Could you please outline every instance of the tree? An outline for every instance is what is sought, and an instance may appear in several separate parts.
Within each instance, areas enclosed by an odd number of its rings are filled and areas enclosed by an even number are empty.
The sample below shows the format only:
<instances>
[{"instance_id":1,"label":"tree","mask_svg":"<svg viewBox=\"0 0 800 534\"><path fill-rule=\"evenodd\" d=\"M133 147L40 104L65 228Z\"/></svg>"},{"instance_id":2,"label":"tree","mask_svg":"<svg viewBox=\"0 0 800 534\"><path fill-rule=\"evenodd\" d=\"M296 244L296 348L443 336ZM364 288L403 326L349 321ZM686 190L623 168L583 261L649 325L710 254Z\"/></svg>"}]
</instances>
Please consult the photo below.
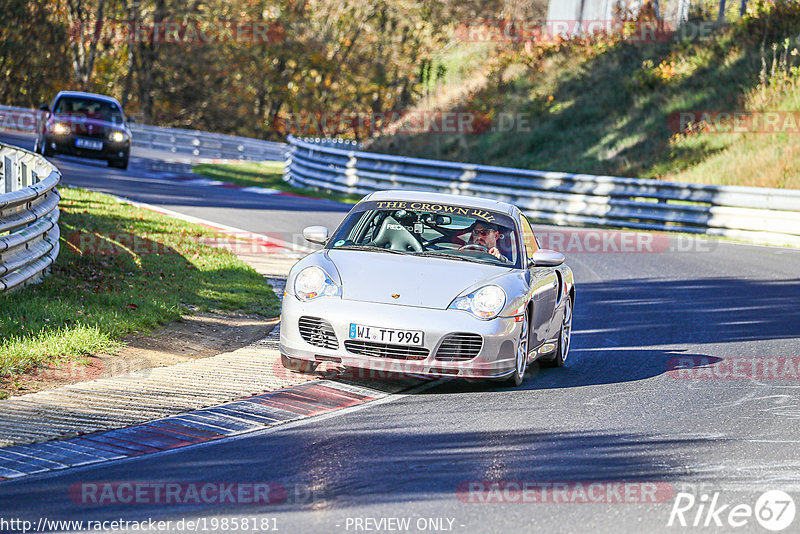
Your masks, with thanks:
<instances>
[{"instance_id":1,"label":"tree","mask_svg":"<svg viewBox=\"0 0 800 534\"><path fill-rule=\"evenodd\" d=\"M84 90L89 89L99 44L102 36L106 5L106 0L74 0L66 0L67 6L67 20L69 25L71 38L69 44L75 78L80 88Z\"/></svg>"},{"instance_id":2,"label":"tree","mask_svg":"<svg viewBox=\"0 0 800 534\"><path fill-rule=\"evenodd\" d=\"M65 45L69 39L66 25L56 12L57 6L41 1L19 0L6 0L0 11L0 104L37 107L42 103L50 100L57 90L70 84L71 70Z\"/></svg>"}]
</instances>

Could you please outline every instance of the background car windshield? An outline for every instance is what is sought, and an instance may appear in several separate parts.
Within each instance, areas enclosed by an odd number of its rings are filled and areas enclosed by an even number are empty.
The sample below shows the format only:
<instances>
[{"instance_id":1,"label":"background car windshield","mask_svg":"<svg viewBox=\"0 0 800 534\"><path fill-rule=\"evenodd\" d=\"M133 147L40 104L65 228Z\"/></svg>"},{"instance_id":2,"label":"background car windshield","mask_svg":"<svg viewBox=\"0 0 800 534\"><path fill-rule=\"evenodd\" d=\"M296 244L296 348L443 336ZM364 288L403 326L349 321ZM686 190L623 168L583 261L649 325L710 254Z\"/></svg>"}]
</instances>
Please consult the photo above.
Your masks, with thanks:
<instances>
[{"instance_id":1,"label":"background car windshield","mask_svg":"<svg viewBox=\"0 0 800 534\"><path fill-rule=\"evenodd\" d=\"M58 100L54 112L60 114L75 116L85 117L90 119L101 120L118 124L123 124L123 117L119 108L114 103L94 99L67 97L63 97Z\"/></svg>"},{"instance_id":2,"label":"background car windshield","mask_svg":"<svg viewBox=\"0 0 800 534\"><path fill-rule=\"evenodd\" d=\"M467 207L420 203L401 203L407 207L396 209L386 208L387 202L369 202L348 216L326 247L330 249L343 249L355 247L366 247L422 255L438 255L451 259L463 259L501 265L517 266L519 259L518 237L513 220L508 215Z\"/></svg>"}]
</instances>

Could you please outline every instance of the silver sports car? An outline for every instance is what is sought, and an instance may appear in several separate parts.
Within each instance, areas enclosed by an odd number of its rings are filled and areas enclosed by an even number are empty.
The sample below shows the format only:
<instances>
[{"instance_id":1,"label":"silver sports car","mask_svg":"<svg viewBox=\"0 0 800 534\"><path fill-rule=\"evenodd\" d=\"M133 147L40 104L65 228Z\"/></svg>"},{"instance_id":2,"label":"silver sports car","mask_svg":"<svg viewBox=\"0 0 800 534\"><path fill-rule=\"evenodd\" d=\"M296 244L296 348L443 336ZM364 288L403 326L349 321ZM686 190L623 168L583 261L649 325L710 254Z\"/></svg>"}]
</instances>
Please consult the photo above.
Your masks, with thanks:
<instances>
[{"instance_id":1,"label":"silver sports car","mask_svg":"<svg viewBox=\"0 0 800 534\"><path fill-rule=\"evenodd\" d=\"M282 310L280 349L285 368L310 372L321 362L334 362L342 366L383 372L442 377L497 379L520 386L529 363L536 359L544 366L562 366L568 355L575 293L573 274L561 253L541 249L527 218L512 204L472 197L404 191L383 191L368 195L353 208L331 237L325 227L306 227L304 238L325 248L300 260L289 272Z\"/></svg>"}]
</instances>

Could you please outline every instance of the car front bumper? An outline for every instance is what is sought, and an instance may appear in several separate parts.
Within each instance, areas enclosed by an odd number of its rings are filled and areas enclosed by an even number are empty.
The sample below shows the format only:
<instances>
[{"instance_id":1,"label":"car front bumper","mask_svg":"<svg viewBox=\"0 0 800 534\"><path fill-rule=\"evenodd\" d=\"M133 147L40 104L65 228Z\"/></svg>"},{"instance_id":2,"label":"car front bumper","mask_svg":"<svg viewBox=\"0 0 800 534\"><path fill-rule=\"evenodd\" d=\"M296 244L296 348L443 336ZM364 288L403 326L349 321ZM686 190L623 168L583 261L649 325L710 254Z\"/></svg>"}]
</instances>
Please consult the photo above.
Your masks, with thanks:
<instances>
[{"instance_id":1,"label":"car front bumper","mask_svg":"<svg viewBox=\"0 0 800 534\"><path fill-rule=\"evenodd\" d=\"M86 138L92 141L101 141L103 145L102 148L97 150L85 148L78 148L75 141L80 137L73 134L57 135L51 133L46 136L45 141L46 145L52 150L57 153L95 159L123 159L129 156L130 148L130 141L114 142L108 139L92 138Z\"/></svg>"},{"instance_id":2,"label":"car front bumper","mask_svg":"<svg viewBox=\"0 0 800 534\"><path fill-rule=\"evenodd\" d=\"M442 310L354 301L323 297L309 302L300 300L288 293L283 300L280 331L280 352L288 357L311 362L333 362L349 367L384 373L467 378L501 378L513 374L517 348L522 323L513 317L481 320L467 312L456 310ZM424 359L402 359L355 354L345 347L344 341L349 339L351 323L375 327L424 331L424 348L430 352ZM483 343L476 357L465 361L448 361L437 359L437 352L448 334L480 334ZM300 317L320 318L330 324L336 336L336 348L324 348L310 344L301 335L299 325Z\"/></svg>"}]
</instances>

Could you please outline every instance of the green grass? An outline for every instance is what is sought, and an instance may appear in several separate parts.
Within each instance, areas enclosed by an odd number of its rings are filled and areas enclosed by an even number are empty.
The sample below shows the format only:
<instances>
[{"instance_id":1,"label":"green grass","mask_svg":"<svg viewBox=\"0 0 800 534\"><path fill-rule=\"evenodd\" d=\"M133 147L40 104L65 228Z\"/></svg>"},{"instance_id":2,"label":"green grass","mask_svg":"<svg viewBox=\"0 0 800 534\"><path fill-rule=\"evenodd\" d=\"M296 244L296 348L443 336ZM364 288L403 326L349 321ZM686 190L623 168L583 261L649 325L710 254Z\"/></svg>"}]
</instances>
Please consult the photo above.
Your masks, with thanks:
<instances>
[{"instance_id":1,"label":"green grass","mask_svg":"<svg viewBox=\"0 0 800 534\"><path fill-rule=\"evenodd\" d=\"M222 237L212 230L118 202L110 196L78 189L64 188L60 205L61 252L51 274L43 282L0 297L0 376L6 381L37 366L79 359L88 354L113 351L119 347L121 336L144 332L178 319L194 310L250 313L272 318L279 313L280 304L266 280L228 251L203 244L200 240Z\"/></svg>"},{"instance_id":2,"label":"green grass","mask_svg":"<svg viewBox=\"0 0 800 534\"><path fill-rule=\"evenodd\" d=\"M200 164L193 167L193 172L213 179L245 186L253 186L274 189L294 194L315 198L323 198L353 204L362 199L363 195L343 195L315 189L292 186L283 180L283 176L285 164L281 161L270 162L221 164Z\"/></svg>"},{"instance_id":3,"label":"green grass","mask_svg":"<svg viewBox=\"0 0 800 534\"><path fill-rule=\"evenodd\" d=\"M458 108L484 113L496 120L499 116L528 118L529 125L474 134L429 134L388 136L373 143L369 150L422 157L544 170L663 179L674 181L800 188L800 134L724 134L701 132L678 136L669 126L670 113L692 110L732 111L743 110L800 111L800 68L800 56L790 52L798 47L796 36L800 21L800 3L783 1L769 5L728 27L718 28L711 39L647 43L626 42L541 44L530 50L511 46L487 58L483 68L490 66L489 82ZM780 64L785 38L791 38L786 63ZM771 76L773 62L778 65L776 77ZM773 61L773 44L777 45L777 61Z\"/></svg>"}]
</instances>

